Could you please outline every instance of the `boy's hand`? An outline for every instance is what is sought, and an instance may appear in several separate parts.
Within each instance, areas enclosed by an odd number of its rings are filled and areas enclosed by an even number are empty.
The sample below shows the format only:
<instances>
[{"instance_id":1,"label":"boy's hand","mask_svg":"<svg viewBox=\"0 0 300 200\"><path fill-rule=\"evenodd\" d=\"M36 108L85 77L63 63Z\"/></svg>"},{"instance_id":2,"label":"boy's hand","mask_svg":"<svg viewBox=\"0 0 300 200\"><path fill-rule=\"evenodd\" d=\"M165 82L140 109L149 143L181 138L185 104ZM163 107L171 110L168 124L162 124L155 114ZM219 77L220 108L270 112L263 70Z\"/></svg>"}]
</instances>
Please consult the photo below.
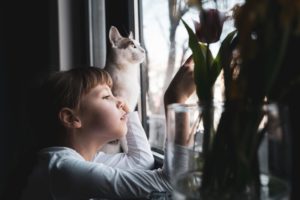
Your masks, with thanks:
<instances>
[{"instance_id":1,"label":"boy's hand","mask_svg":"<svg viewBox=\"0 0 300 200\"><path fill-rule=\"evenodd\" d=\"M187 60L182 67L180 67L178 71L172 80L167 89L164 96L164 100L165 108L166 108L168 104L175 103L184 103L191 95L195 90L196 89L194 81L194 63L191 55Z\"/></svg>"}]
</instances>

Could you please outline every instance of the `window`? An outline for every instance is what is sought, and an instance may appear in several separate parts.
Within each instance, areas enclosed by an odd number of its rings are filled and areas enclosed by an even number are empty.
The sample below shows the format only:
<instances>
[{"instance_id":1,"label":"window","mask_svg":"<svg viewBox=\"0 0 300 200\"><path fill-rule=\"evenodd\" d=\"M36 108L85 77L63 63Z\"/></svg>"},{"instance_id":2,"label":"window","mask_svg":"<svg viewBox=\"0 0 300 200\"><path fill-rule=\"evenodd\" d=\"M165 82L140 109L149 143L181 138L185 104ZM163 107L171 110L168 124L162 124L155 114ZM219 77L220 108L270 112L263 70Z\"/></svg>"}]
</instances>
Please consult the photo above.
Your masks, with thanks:
<instances>
[{"instance_id":1,"label":"window","mask_svg":"<svg viewBox=\"0 0 300 200\"><path fill-rule=\"evenodd\" d=\"M198 11L185 3L188 1L178 0L145 0L141 1L133 0L129 0L120 2L116 0L105 1L101 0L89 0L89 12L90 64L97 66L104 66L106 52L104 47L107 39L106 30L112 25L119 27L125 36L126 32L133 31L136 38L141 42L147 53L147 59L141 67L141 82L142 94L138 109L141 116L143 125L148 135L152 148L158 152L162 152L166 135L166 127L163 100L163 95L165 90L175 73L185 60L191 53L188 47L188 35L180 19L182 18L193 28L193 20L198 20ZM218 8L222 11L227 11L237 3L243 3L245 0L226 0L222 1L218 1ZM232 20L229 20L224 23L221 41L227 33L234 29ZM222 82L218 79L215 90L217 94L216 98L221 100L220 90L222 86ZM215 56L221 43L215 43L210 45L211 51ZM190 103L198 101L195 94L189 101ZM119 6L115 7L117 1ZM176 18L173 14L177 14Z\"/></svg>"},{"instance_id":2,"label":"window","mask_svg":"<svg viewBox=\"0 0 300 200\"><path fill-rule=\"evenodd\" d=\"M193 28L193 18L195 21L198 17L198 11L190 7L185 3L187 1L173 0L166 1L156 0L141 0L140 12L142 15L141 30L142 40L147 53L147 58L145 64L145 68L148 83L148 87L146 93L146 99L147 121L149 135L149 139L153 149L162 150L164 145L166 128L163 103L163 95L165 90L178 68L191 53L188 47L188 35L180 20L181 17ZM218 2L218 7L223 11L227 11L237 3L242 3L242 0L229 0ZM234 29L232 20L227 20L224 25L221 40L223 39L225 35ZM214 56L217 52L220 45L219 42L209 45ZM220 94L219 90L221 89L222 84L219 79L215 87L215 91ZM197 99L195 95L188 101L192 102L196 102ZM221 94L215 97L221 99ZM175 18L173 14L178 14Z\"/></svg>"}]
</instances>

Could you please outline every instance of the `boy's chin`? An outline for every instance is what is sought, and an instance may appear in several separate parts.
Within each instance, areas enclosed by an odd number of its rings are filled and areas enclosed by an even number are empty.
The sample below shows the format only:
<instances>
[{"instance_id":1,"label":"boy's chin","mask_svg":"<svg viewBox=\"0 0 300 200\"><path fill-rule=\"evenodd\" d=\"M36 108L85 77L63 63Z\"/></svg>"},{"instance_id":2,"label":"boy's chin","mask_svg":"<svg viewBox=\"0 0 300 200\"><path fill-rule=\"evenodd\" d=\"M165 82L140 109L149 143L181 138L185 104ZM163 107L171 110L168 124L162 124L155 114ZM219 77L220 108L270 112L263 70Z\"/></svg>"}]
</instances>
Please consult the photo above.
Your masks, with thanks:
<instances>
[{"instance_id":1,"label":"boy's chin","mask_svg":"<svg viewBox=\"0 0 300 200\"><path fill-rule=\"evenodd\" d=\"M122 137L126 136L128 131L128 127L126 126L123 131L123 133L121 137Z\"/></svg>"},{"instance_id":2,"label":"boy's chin","mask_svg":"<svg viewBox=\"0 0 300 200\"><path fill-rule=\"evenodd\" d=\"M116 140L118 140L126 136L127 134L127 130L128 132L127 126L124 130L120 131L117 137L118 138L114 138L113 141Z\"/></svg>"}]
</instances>

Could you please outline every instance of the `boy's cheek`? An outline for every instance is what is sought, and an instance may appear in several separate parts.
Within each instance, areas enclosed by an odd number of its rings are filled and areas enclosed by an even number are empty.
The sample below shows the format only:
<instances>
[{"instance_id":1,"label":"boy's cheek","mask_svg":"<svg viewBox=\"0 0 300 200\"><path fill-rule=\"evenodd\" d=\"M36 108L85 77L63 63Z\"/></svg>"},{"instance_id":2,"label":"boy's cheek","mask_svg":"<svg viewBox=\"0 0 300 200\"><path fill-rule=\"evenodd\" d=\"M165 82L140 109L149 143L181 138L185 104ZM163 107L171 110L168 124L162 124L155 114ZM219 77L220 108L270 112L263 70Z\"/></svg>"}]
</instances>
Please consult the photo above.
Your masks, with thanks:
<instances>
[{"instance_id":1,"label":"boy's cheek","mask_svg":"<svg viewBox=\"0 0 300 200\"><path fill-rule=\"evenodd\" d=\"M90 115L86 115L82 118L82 122L83 126L84 127L88 130L99 130L102 126L103 128L103 120L101 116L102 115L100 115L96 113L90 113Z\"/></svg>"},{"instance_id":2,"label":"boy's cheek","mask_svg":"<svg viewBox=\"0 0 300 200\"><path fill-rule=\"evenodd\" d=\"M97 131L107 131L113 127L114 127L115 123L115 119L108 118L110 117L108 116L104 116L98 113L93 113L95 114L91 115L87 121L86 125L92 130Z\"/></svg>"}]
</instances>

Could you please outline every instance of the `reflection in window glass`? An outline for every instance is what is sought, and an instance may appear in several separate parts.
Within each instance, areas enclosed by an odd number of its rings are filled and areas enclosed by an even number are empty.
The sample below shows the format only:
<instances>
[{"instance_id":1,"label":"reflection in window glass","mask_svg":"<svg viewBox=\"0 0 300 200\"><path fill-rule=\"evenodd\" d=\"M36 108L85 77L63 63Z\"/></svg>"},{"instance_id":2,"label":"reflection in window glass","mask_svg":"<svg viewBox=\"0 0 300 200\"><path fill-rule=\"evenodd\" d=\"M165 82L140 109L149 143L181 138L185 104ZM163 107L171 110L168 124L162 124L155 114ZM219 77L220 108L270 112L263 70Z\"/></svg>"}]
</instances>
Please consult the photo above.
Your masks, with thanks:
<instances>
[{"instance_id":1,"label":"reflection in window glass","mask_svg":"<svg viewBox=\"0 0 300 200\"><path fill-rule=\"evenodd\" d=\"M147 108L149 131L149 139L152 147L159 149L163 149L165 137L166 127L164 114L163 95L165 90L175 73L185 60L191 53L188 47L188 35L183 25L180 21L181 16L193 29L193 20L198 20L199 11L189 6L183 1L177 0L177 4L172 6L170 2L176 2L176 0L163 1L161 0L142 0L143 25L142 29L144 38L143 39L145 47L147 51L147 59L145 67L147 67L149 86L147 93ZM226 0L218 2L218 8L222 11L228 11L237 3L243 3L243 0ZM224 23L223 30L221 37L221 41L228 33L234 29L232 20L229 20ZM215 86L216 100L222 100L222 96L220 91L222 87L221 79L219 78ZM220 45L220 42L209 45L213 55L216 55ZM189 101L191 103L196 102L197 99L195 94Z\"/></svg>"}]
</instances>

